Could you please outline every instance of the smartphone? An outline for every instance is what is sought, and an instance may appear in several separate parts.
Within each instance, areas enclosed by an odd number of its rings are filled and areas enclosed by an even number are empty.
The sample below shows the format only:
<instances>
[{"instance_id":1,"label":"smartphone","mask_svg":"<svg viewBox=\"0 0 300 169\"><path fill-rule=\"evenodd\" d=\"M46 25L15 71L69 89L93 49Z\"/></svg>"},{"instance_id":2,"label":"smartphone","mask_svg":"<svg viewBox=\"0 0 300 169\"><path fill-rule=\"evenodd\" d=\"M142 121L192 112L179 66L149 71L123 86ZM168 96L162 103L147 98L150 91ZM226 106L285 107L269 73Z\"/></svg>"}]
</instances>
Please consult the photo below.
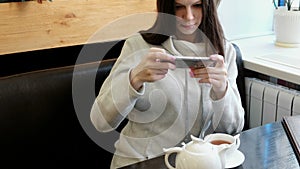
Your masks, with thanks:
<instances>
[{"instance_id":1,"label":"smartphone","mask_svg":"<svg viewBox=\"0 0 300 169\"><path fill-rule=\"evenodd\" d=\"M215 61L212 60L208 57L203 57L185 56L177 56L175 60L176 67L179 68L197 68L214 67L215 65Z\"/></svg>"}]
</instances>

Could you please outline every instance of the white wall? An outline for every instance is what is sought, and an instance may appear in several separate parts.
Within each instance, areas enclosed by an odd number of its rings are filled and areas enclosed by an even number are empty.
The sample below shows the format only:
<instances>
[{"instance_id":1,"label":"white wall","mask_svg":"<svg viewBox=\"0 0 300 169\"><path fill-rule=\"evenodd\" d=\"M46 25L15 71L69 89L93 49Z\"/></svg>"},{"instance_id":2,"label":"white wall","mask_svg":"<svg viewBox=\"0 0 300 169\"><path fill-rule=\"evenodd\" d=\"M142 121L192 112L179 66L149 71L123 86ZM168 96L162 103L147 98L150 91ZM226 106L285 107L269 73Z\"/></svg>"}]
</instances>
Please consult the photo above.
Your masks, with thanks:
<instances>
[{"instance_id":1,"label":"white wall","mask_svg":"<svg viewBox=\"0 0 300 169\"><path fill-rule=\"evenodd\" d=\"M300 0L294 0L292 6L298 8L299 6L299 4Z\"/></svg>"},{"instance_id":2,"label":"white wall","mask_svg":"<svg viewBox=\"0 0 300 169\"><path fill-rule=\"evenodd\" d=\"M275 9L273 5L272 0L222 0L220 5L218 9L219 17L224 30L225 31L225 35L228 40L234 40L242 38L250 37L269 34L273 33L273 13L274 9Z\"/></svg>"}]
</instances>

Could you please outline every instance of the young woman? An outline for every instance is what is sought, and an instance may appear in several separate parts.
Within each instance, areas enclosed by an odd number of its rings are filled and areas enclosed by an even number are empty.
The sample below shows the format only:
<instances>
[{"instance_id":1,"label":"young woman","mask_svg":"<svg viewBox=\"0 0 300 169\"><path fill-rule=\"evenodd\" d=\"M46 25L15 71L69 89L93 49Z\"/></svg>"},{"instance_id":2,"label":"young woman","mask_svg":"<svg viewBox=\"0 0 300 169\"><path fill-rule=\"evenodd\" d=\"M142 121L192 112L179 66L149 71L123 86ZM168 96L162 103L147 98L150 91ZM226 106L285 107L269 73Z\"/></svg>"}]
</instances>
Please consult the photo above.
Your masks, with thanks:
<instances>
[{"instance_id":1,"label":"young woman","mask_svg":"<svg viewBox=\"0 0 300 169\"><path fill-rule=\"evenodd\" d=\"M236 83L237 69L235 60L236 54L232 45L225 40L222 28L219 22L215 2L211 0L157 0L157 19L152 28L134 35L126 40L121 53L110 74L104 83L96 99L91 112L91 121L100 132L108 132L114 130L127 117L128 122L121 132L119 140L115 144L116 150L110 168L120 167L158 156L163 154L163 149L178 145L183 141L187 142L191 135L198 136L205 124L210 124L210 132L223 132L231 134L239 133L243 129L244 123L244 113ZM177 68L175 61L177 56L205 56L216 62L214 67L199 68Z\"/></svg>"}]
</instances>

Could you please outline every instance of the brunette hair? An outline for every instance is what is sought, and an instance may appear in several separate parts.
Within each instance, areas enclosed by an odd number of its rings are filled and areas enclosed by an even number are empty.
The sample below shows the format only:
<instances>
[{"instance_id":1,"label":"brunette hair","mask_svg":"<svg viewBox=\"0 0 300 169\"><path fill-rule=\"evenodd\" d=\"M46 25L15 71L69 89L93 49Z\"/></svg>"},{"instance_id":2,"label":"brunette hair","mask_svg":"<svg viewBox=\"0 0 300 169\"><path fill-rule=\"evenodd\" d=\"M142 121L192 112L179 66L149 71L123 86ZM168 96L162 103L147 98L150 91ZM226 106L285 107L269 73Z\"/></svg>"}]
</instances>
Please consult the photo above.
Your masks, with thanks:
<instances>
[{"instance_id":1,"label":"brunette hair","mask_svg":"<svg viewBox=\"0 0 300 169\"><path fill-rule=\"evenodd\" d=\"M168 15L175 15L175 0L157 0L157 10L158 14L155 22L153 26L149 29L145 31L140 31L141 34L145 41L151 44L155 45L159 45L168 39L170 35L175 35L176 28L175 21L176 23L175 17L168 17ZM220 55L224 56L224 36L223 29L219 21L216 5L214 0L202 0L202 4L203 18L201 23L198 28L205 34L210 41L213 46L217 51Z\"/></svg>"}]
</instances>

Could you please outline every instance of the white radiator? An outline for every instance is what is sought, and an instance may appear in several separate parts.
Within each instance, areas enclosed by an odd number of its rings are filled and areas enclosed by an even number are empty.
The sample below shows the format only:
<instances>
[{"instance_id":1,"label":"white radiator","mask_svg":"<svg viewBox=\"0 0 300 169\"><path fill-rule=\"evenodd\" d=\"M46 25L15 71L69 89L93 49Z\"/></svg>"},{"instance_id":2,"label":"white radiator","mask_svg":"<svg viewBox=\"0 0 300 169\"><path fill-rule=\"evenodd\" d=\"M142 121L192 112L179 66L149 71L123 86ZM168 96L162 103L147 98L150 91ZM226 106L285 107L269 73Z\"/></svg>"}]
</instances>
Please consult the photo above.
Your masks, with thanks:
<instances>
[{"instance_id":1,"label":"white radiator","mask_svg":"<svg viewBox=\"0 0 300 169\"><path fill-rule=\"evenodd\" d=\"M287 116L300 115L300 92L283 86L271 83L270 82L254 78L247 77L245 78L246 96L246 102L247 107L246 108L247 116L249 119L249 127L251 128L263 125L269 123L281 120L283 116Z\"/></svg>"}]
</instances>

